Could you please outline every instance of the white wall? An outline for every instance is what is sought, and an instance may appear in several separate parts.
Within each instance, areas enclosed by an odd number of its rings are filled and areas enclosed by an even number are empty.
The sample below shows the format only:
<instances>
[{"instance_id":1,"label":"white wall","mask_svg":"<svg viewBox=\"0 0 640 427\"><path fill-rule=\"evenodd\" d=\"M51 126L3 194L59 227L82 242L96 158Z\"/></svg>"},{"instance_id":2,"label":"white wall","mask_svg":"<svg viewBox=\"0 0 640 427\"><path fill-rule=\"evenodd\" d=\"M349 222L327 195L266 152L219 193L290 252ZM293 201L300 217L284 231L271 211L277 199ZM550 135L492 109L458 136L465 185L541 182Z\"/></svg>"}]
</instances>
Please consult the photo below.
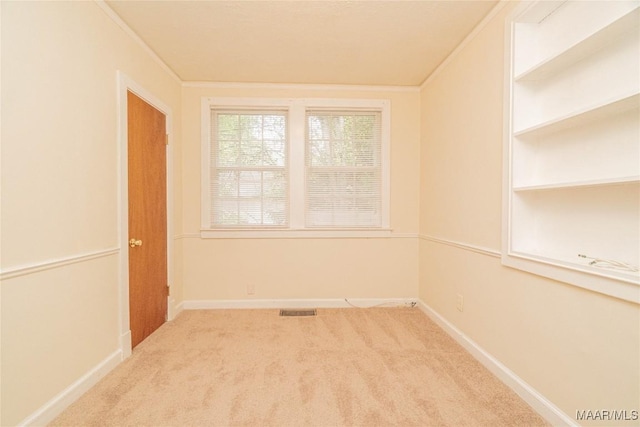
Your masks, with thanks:
<instances>
[{"instance_id":1,"label":"white wall","mask_svg":"<svg viewBox=\"0 0 640 427\"><path fill-rule=\"evenodd\" d=\"M180 115L180 83L161 67L93 2L2 2L1 24L2 86L2 205L1 209L2 327L2 425L13 425L32 415L100 363L119 357L119 286L118 259L120 245L117 227L120 213L118 207L117 70L121 70L172 108L175 115ZM176 177L180 176L179 150L176 146ZM176 209L177 231L181 222L180 209ZM179 121L173 130L180 136ZM180 189L179 177L174 184ZM177 206L181 199L177 190Z\"/></svg>"},{"instance_id":2,"label":"white wall","mask_svg":"<svg viewBox=\"0 0 640 427\"><path fill-rule=\"evenodd\" d=\"M184 215L182 243L184 248L183 259L184 300L309 299L417 297L418 262L417 233L418 229L419 171L419 92L414 89L382 90L361 90L350 88L296 86L234 85L187 85L183 90L183 201ZM213 96L228 97L370 98L391 100L391 196L390 219L394 237L377 239L199 239L200 222L201 98ZM255 286L255 295L247 295L247 285Z\"/></svg>"},{"instance_id":3,"label":"white wall","mask_svg":"<svg viewBox=\"0 0 640 427\"><path fill-rule=\"evenodd\" d=\"M497 255L501 248L501 215L504 43L504 19L515 3L509 4L436 75L423 87L421 99L421 162L420 245L420 298L573 419L577 410L600 409L637 411L640 393L640 310L637 305L502 266ZM455 310L458 293L464 297L464 312Z\"/></svg>"}]
</instances>

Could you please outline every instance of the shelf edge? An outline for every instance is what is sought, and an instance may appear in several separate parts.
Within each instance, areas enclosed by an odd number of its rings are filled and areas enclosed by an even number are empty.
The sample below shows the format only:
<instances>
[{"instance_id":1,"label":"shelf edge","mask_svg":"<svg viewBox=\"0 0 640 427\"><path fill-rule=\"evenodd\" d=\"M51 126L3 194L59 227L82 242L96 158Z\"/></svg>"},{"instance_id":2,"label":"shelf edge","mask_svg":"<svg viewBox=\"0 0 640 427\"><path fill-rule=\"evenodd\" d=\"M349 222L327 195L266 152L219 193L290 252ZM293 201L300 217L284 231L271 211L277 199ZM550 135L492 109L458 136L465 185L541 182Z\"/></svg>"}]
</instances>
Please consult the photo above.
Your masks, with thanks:
<instances>
[{"instance_id":1,"label":"shelf edge","mask_svg":"<svg viewBox=\"0 0 640 427\"><path fill-rule=\"evenodd\" d=\"M514 82L522 82L533 81L544 78L554 69L554 64L561 63L565 57L566 63L558 68L566 67L603 48L612 41L630 31L634 30L637 24L638 17L633 15L638 15L640 5L591 34L590 34L561 51L541 61L513 77ZM571 55L574 55L574 59L570 59Z\"/></svg>"},{"instance_id":2,"label":"shelf edge","mask_svg":"<svg viewBox=\"0 0 640 427\"><path fill-rule=\"evenodd\" d=\"M538 191L560 189L583 188L614 185L620 185L640 183L640 175L634 175L632 176L628 176L616 178L597 180L563 182L548 184L532 185L512 186L512 190L515 192Z\"/></svg>"},{"instance_id":3,"label":"shelf edge","mask_svg":"<svg viewBox=\"0 0 640 427\"><path fill-rule=\"evenodd\" d=\"M569 128L575 126L571 124L571 121L579 122L590 118L590 116L597 116L601 115L603 118L612 115L619 114L632 109L640 107L640 89L621 96L601 102L597 104L588 106L559 117L519 130L513 131L513 137L521 137L529 135L533 135L540 132L546 132L550 133L554 131L553 128L557 126L559 131L564 128Z\"/></svg>"}]
</instances>

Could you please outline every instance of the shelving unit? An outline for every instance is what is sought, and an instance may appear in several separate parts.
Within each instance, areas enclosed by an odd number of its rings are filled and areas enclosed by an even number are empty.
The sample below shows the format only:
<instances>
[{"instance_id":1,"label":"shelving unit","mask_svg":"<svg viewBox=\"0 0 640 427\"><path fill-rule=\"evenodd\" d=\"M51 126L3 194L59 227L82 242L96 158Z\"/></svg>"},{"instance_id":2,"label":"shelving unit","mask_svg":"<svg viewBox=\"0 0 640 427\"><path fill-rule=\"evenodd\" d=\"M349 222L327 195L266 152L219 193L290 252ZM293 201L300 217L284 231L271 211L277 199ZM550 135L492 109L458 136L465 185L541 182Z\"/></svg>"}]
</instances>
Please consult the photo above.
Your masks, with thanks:
<instances>
[{"instance_id":1,"label":"shelving unit","mask_svg":"<svg viewBox=\"0 0 640 427\"><path fill-rule=\"evenodd\" d=\"M540 1L516 11L509 19L508 45L511 59L508 68L507 127L505 133L505 158L503 264L628 300L640 303L640 275L636 270L640 261L640 77L640 1L604 2L550 2ZM577 255L586 253L593 258L614 260L629 266L629 271L602 268Z\"/></svg>"}]
</instances>

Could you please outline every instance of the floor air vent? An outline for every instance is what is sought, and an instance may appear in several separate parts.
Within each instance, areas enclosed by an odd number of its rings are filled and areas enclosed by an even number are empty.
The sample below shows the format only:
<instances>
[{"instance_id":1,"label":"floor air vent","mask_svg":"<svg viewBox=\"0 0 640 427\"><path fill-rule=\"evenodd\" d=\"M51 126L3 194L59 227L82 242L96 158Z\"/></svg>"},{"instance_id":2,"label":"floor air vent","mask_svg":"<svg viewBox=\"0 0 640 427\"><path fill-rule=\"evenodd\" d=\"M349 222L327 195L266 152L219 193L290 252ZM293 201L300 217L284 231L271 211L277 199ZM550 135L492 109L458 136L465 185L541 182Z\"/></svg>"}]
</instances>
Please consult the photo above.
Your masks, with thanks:
<instances>
[{"instance_id":1,"label":"floor air vent","mask_svg":"<svg viewBox=\"0 0 640 427\"><path fill-rule=\"evenodd\" d=\"M317 312L316 309L281 309L280 312L280 316L298 317L311 316L316 316Z\"/></svg>"}]
</instances>

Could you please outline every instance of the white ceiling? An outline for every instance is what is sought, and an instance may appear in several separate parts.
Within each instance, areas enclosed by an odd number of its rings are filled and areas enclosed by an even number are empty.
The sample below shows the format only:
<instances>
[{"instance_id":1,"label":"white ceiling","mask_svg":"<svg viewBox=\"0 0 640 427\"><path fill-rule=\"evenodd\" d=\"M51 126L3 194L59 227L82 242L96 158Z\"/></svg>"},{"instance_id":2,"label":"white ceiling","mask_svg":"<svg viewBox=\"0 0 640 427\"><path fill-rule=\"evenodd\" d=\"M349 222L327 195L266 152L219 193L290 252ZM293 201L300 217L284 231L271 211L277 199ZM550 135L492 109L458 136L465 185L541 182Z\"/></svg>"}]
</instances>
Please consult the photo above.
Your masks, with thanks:
<instances>
[{"instance_id":1,"label":"white ceiling","mask_svg":"<svg viewBox=\"0 0 640 427\"><path fill-rule=\"evenodd\" d=\"M416 86L421 84L489 12L498 1L415 0L359 1L310 0L282 1L261 0L177 1L138 1L106 0L108 4L183 81L333 84L384 85Z\"/></svg>"}]
</instances>

